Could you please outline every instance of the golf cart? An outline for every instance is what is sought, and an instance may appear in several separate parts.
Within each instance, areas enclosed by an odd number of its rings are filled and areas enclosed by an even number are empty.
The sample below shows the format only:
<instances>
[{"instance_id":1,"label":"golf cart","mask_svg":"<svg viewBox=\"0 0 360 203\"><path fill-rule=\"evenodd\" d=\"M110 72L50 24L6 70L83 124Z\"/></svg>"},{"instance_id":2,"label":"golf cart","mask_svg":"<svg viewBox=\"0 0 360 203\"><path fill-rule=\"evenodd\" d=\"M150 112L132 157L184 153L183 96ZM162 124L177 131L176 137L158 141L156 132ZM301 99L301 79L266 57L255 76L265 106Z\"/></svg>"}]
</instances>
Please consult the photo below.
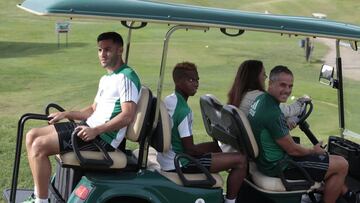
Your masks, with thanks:
<instances>
[{"instance_id":1,"label":"golf cart","mask_svg":"<svg viewBox=\"0 0 360 203\"><path fill-rule=\"evenodd\" d=\"M116 20L129 29L128 34L125 58L126 63L129 53L132 30L142 28L151 23L160 23L172 25L165 35L157 90L155 96L148 87L143 87L136 118L130 127L126 136L127 140L138 143L139 149L135 152L126 149L109 153L100 149L100 152L81 152L75 147L75 151L57 156L57 170L50 183L51 202L115 202L164 203L202 202L217 203L222 202L223 196L223 179L217 174L210 174L205 168L201 174L183 174L180 169L172 173L162 171L152 156L158 152L169 150L170 140L170 122L165 109L161 101L165 68L170 37L178 30L196 30L207 31L211 29L218 29L228 37L239 37L246 31L258 31L292 36L321 37L335 39L337 51L336 78L330 77L321 76L322 81L328 79L338 91L340 127L341 131L340 138L333 143L344 143L342 139L345 129L342 66L339 47L340 41L351 41L356 50L356 42L360 40L360 27L352 25L322 19L243 12L236 10L230 10L163 3L153 1L133 0L53 0L49 1L35 0L26 0L18 7L38 15L65 17L72 19L81 18L95 19ZM200 101L205 127L209 135L218 140L232 145L237 149L245 152L252 161L257 155L257 148L245 117L232 106L222 104L214 96L206 95ZM290 182L282 178L267 177L256 170L256 166L251 162L249 175L240 193L238 202L300 202L303 194L310 194L318 185L310 179ZM46 120L51 108L63 111L58 105L50 104L46 109L45 114L26 114L19 119L18 133L11 189L5 190L4 195L8 202L19 202L29 195L33 191L18 189L17 185L24 128L25 122L30 119ZM301 119L300 125L307 131L307 135L316 143L317 141L306 124L305 120L311 113L310 107ZM175 160L176 165L181 158L193 159L183 155ZM236 29L236 34L228 31Z\"/></svg>"}]
</instances>

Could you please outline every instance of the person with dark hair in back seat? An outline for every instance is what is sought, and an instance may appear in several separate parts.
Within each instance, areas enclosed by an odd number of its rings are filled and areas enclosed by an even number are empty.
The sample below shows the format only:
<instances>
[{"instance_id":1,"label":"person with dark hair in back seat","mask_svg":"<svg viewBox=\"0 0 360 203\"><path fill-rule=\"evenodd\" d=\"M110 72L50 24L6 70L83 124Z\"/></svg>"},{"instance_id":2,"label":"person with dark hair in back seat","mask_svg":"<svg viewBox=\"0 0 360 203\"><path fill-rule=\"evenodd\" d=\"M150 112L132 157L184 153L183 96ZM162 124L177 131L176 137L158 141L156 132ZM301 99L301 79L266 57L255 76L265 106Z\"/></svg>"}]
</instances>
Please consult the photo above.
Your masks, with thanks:
<instances>
[{"instance_id":1,"label":"person with dark hair in back seat","mask_svg":"<svg viewBox=\"0 0 360 203\"><path fill-rule=\"evenodd\" d=\"M99 35L97 39L98 52L98 56L101 66L106 70L106 74L100 80L97 93L93 104L79 111L69 111L53 113L49 115L50 120L49 125L44 127L31 129L26 136L26 145L29 163L34 182L34 193L25 202L43 203L48 202L48 188L51 172L51 168L49 156L74 150L73 149L71 138L72 131L77 131L78 143L81 150L94 150L98 149L89 141L96 139L109 151L114 151L124 139L127 127L131 122L135 115L137 103L139 99L141 86L140 81L135 71L122 61L123 45L123 39L117 32L106 32ZM57 122L63 119L81 120L81 123L63 122L59 123Z\"/></svg>"},{"instance_id":2,"label":"person with dark hair in back seat","mask_svg":"<svg viewBox=\"0 0 360 203\"><path fill-rule=\"evenodd\" d=\"M246 115L248 115L251 105L255 100L259 96L265 93L265 82L268 76L267 76L265 68L263 62L259 60L250 59L242 62L239 66L233 82L230 89L228 93L228 103L237 107ZM299 98L294 102L290 104L280 103L280 108L283 113L285 117L290 130L295 128L297 124L298 118L302 111L305 106L305 102L311 101L311 98L307 96L304 96ZM236 151L231 145L219 143L222 150L226 152Z\"/></svg>"},{"instance_id":3,"label":"person with dark hair in back seat","mask_svg":"<svg viewBox=\"0 0 360 203\"><path fill-rule=\"evenodd\" d=\"M197 144L194 144L192 128L193 120L193 115L191 110L187 103L188 98L195 95L199 85L199 78L196 65L189 62L183 62L177 64L173 70L173 78L175 85L175 92L165 98L164 102L172 122L171 141L171 149L167 152L163 153L159 153L157 159L161 166L162 170L169 171L175 171L174 159L177 153L184 153L194 157L206 168L211 172L214 173L222 171L230 171L227 180L227 193L225 199L225 203L235 203L237 195L238 194L242 183L247 173L247 161L245 156L239 152L227 153L222 153L216 142L209 142ZM182 160L181 163L182 171L186 173L202 173L193 163Z\"/></svg>"}]
</instances>

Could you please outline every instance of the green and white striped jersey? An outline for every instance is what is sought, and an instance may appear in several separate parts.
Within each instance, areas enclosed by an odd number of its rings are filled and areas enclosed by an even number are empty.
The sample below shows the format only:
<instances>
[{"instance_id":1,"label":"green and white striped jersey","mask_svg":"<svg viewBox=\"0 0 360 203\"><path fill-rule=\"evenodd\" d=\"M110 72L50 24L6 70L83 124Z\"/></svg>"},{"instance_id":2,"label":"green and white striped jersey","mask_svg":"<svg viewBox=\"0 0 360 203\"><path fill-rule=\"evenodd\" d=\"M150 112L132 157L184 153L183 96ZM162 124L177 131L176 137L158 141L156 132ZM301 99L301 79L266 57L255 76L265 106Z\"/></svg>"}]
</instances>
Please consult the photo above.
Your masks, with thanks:
<instances>
[{"instance_id":1,"label":"green and white striped jersey","mask_svg":"<svg viewBox=\"0 0 360 203\"><path fill-rule=\"evenodd\" d=\"M193 114L185 99L177 92L176 92L164 98L164 102L168 112L171 119L172 128L171 135L171 146L169 151L164 153L159 153L157 159L163 170L171 170L175 169L174 162L175 155L178 153L183 153L184 149L182 143L181 138L185 137L192 136ZM182 161L182 165L186 164L187 162Z\"/></svg>"},{"instance_id":2,"label":"green and white striped jersey","mask_svg":"<svg viewBox=\"0 0 360 203\"><path fill-rule=\"evenodd\" d=\"M110 74L103 75L99 83L98 91L95 98L96 108L92 115L88 118L86 122L90 127L94 127L98 126L107 122L120 113L121 113L121 104L124 102L131 101L137 103L139 99L141 86L139 78L134 70L125 64L117 70ZM115 148L117 148L125 136L127 126L120 129L115 131L102 133L100 137Z\"/></svg>"}]
</instances>

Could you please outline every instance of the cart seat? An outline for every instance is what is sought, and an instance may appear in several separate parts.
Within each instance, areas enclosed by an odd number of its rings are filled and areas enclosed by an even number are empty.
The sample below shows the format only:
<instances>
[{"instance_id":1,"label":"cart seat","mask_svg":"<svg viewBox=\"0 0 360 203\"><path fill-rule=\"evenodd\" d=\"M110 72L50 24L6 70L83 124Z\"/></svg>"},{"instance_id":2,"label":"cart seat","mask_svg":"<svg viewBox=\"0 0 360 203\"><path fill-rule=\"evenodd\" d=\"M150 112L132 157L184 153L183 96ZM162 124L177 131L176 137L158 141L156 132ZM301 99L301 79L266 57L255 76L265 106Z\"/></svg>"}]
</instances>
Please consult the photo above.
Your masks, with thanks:
<instances>
[{"instance_id":1,"label":"cart seat","mask_svg":"<svg viewBox=\"0 0 360 203\"><path fill-rule=\"evenodd\" d=\"M227 129L229 133L238 135L240 142L244 143L243 146L244 151L246 152L250 160L249 165L249 172L250 178L245 181L249 182L253 182L252 186L254 186L258 189L267 191L270 193L280 192L286 193L290 192L295 193L305 193L321 186L322 184L306 180L285 180L286 182L280 178L276 177L270 177L265 175L258 170L254 161L257 157L259 153L259 149L250 125L246 115L242 112L236 107L232 105L224 105L223 109L222 114L223 119L228 121L227 126L223 127Z\"/></svg>"},{"instance_id":2,"label":"cart seat","mask_svg":"<svg viewBox=\"0 0 360 203\"><path fill-rule=\"evenodd\" d=\"M249 164L249 173L251 174L252 180L259 188L270 191L279 192L284 192L288 190L284 187L284 186L280 178L276 177L267 176L262 173L258 170L256 164L252 160ZM304 193L310 190L312 190L320 187L322 183L316 182L310 188L306 189L302 190L304 191L298 190ZM296 180L295 181L291 180L287 180L290 182L295 182Z\"/></svg>"},{"instance_id":3,"label":"cart seat","mask_svg":"<svg viewBox=\"0 0 360 203\"><path fill-rule=\"evenodd\" d=\"M178 185L185 186L183 183L183 182L179 176L176 172L172 172L160 171L160 174L173 182ZM190 181L194 181L205 180L206 178L207 177L203 174L201 173L198 173L194 174L184 174L186 179ZM215 173L211 173L212 177L214 178L216 182L212 187L213 188L218 188L223 187L223 185L224 183L222 178L219 174Z\"/></svg>"},{"instance_id":4,"label":"cart seat","mask_svg":"<svg viewBox=\"0 0 360 203\"><path fill-rule=\"evenodd\" d=\"M78 159L74 152L67 152L69 153L62 154L58 154L56 157L57 160L62 167L69 168L74 168L81 167ZM120 151L121 150L117 150L112 152L108 152L109 155L113 161L113 164L108 168L111 169L121 169L126 167L127 163L127 158L124 152ZM94 159L99 160L103 159L103 153L96 151L80 151L81 155L85 158L90 159Z\"/></svg>"},{"instance_id":5,"label":"cart seat","mask_svg":"<svg viewBox=\"0 0 360 203\"><path fill-rule=\"evenodd\" d=\"M147 166L147 170L153 171L157 171L165 177L167 178L178 185L182 185L183 187L183 184L177 173L173 172L168 172L161 170L161 166L160 165L157 161L157 152L153 147L149 147L148 159ZM185 174L185 177L190 180L204 180L206 177L202 174ZM213 178L216 180L216 184L212 187L222 187L223 185L223 181L220 175L216 174L213 174ZM136 157L138 157L139 149L137 149L133 151L133 152Z\"/></svg>"},{"instance_id":6,"label":"cart seat","mask_svg":"<svg viewBox=\"0 0 360 203\"><path fill-rule=\"evenodd\" d=\"M165 106L163 102L161 102L160 107L160 112L158 125L156 130L151 140L151 145L156 151L152 153L149 153L149 156L154 156L148 159L148 166L154 166L155 168L160 174L176 184L189 187L197 187L214 188L218 188L223 186L223 181L220 175L216 173L212 173L211 175L216 182L212 185L201 185L194 183L196 182L203 181L207 179L203 173L189 174L183 174L186 180L182 179L177 172L167 172L160 169L159 165L156 160L156 153L161 152L165 152L170 149L171 141L171 124L169 116Z\"/></svg>"},{"instance_id":7,"label":"cart seat","mask_svg":"<svg viewBox=\"0 0 360 203\"><path fill-rule=\"evenodd\" d=\"M135 142L142 142L150 125L149 121L152 103L152 95L151 91L147 87L143 86L140 92L140 97L138 102L135 116L133 122L128 126L126 134L126 139ZM128 160L131 160L125 153L117 149L114 151L108 153L114 163L108 167L88 167L94 169L121 169L125 168L129 165ZM57 159L62 167L69 167L73 168L80 167L80 163L75 153L73 152L68 152L68 153L57 155ZM103 159L104 153L97 151L80 151L81 155L85 158L90 159L94 159L99 160Z\"/></svg>"}]
</instances>

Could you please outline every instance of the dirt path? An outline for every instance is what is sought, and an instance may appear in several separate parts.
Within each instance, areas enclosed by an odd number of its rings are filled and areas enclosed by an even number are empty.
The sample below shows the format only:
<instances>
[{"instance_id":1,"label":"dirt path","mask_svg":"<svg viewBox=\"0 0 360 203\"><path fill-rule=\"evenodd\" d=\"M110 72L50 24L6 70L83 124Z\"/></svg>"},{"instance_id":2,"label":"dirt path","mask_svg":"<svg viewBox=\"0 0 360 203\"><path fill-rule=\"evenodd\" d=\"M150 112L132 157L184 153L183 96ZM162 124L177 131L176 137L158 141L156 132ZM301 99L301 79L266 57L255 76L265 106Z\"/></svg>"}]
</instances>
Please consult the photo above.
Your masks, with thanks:
<instances>
[{"instance_id":1,"label":"dirt path","mask_svg":"<svg viewBox=\"0 0 360 203\"><path fill-rule=\"evenodd\" d=\"M346 77L356 80L360 81L360 51L354 52L348 45L344 43L340 43L340 55L342 59L343 71L343 75ZM336 65L335 58L336 60L336 53L335 40L332 39L318 38L315 41L323 43L329 47L329 51L328 52L322 59L326 64L335 67ZM315 50L316 52L316 47Z\"/></svg>"}]
</instances>

